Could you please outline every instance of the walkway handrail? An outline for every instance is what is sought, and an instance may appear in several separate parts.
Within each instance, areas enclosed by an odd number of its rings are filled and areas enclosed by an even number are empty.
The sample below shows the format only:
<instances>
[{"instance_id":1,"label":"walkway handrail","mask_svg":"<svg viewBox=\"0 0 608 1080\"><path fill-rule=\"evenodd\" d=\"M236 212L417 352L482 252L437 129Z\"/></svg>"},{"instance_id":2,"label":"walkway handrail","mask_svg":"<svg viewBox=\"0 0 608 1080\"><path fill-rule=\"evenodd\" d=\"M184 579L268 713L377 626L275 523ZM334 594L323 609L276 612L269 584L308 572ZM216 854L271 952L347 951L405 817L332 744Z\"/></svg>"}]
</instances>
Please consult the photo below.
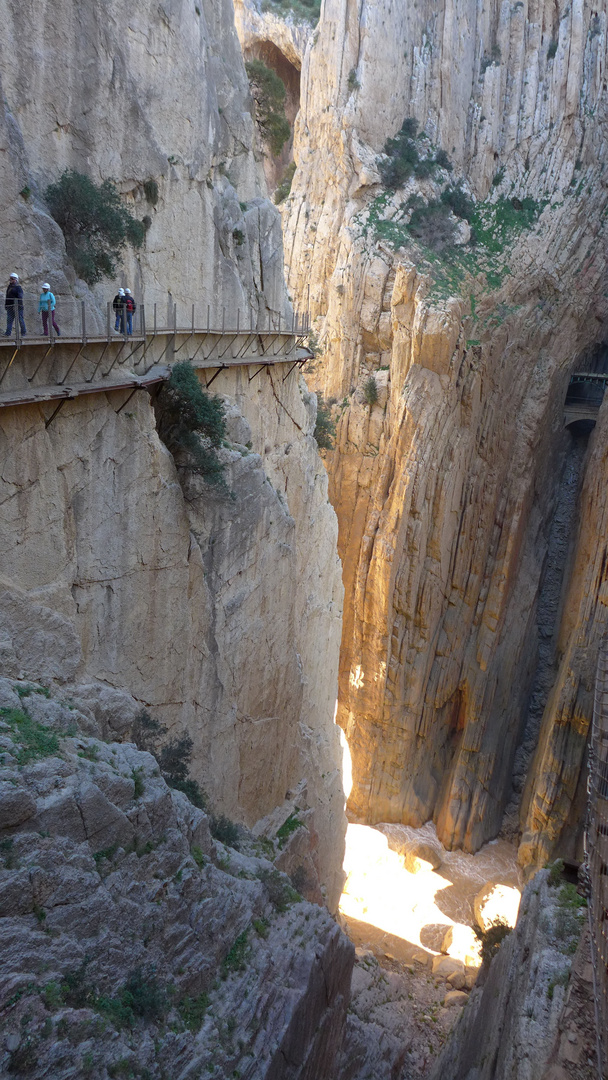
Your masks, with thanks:
<instances>
[{"instance_id":1,"label":"walkway handrail","mask_svg":"<svg viewBox=\"0 0 608 1080\"><path fill-rule=\"evenodd\" d=\"M287 334L300 337L310 332L309 314L293 312L289 320L279 311L254 312L251 308L243 312L240 308L212 314L210 305L168 303L136 304L134 312L130 311L126 302L114 308L114 301L109 301L103 311L91 306L87 309L84 301L59 299L53 313L59 320L60 334L56 334L52 312L39 314L37 302L29 296L20 301L12 301L6 309L8 334L1 334L0 344L26 345L31 337L46 337L50 344L57 344L61 336L86 344L91 338L104 337L110 340L117 335L138 337L188 332L192 333L239 334L248 329L250 333L265 334ZM49 324L43 329L42 322Z\"/></svg>"}]
</instances>

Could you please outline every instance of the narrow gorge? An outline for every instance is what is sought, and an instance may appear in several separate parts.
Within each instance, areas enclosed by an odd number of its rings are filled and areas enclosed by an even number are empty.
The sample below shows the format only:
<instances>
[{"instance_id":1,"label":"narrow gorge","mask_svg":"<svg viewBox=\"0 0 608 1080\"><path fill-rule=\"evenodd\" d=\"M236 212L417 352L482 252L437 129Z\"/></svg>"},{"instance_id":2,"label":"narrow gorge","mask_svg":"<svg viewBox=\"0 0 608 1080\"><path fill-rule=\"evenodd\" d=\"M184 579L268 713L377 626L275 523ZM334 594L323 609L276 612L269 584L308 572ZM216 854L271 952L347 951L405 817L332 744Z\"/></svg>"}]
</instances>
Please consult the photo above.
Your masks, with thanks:
<instances>
[{"instance_id":1,"label":"narrow gorge","mask_svg":"<svg viewBox=\"0 0 608 1080\"><path fill-rule=\"evenodd\" d=\"M249 1080L590 1080L606 1078L605 888L604 823L591 832L595 768L604 805L601 666L606 632L607 415L603 402L608 319L606 238L608 5L587 0L416 0L164 0L160 5L2 0L0 155L7 323L0 350L0 525L3 553L0 602L0 1076ZM47 324L45 289L52 291L59 330Z\"/></svg>"}]
</instances>

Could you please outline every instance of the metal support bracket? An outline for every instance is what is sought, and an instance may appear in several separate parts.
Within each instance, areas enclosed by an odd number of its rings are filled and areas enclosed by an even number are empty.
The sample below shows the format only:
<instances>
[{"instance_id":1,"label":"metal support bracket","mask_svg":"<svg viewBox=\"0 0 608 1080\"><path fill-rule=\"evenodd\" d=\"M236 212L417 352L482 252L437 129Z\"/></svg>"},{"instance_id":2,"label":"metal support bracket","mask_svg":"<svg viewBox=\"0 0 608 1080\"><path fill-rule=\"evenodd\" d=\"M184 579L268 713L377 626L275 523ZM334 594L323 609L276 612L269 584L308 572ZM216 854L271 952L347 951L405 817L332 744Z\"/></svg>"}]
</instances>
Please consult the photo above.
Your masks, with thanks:
<instances>
[{"instance_id":1,"label":"metal support bracket","mask_svg":"<svg viewBox=\"0 0 608 1080\"><path fill-rule=\"evenodd\" d=\"M51 351L55 343L51 343L48 347L41 360L35 370L33 374L28 380L31 384L38 373L42 365Z\"/></svg>"},{"instance_id":2,"label":"metal support bracket","mask_svg":"<svg viewBox=\"0 0 608 1080\"><path fill-rule=\"evenodd\" d=\"M17 354L20 346L16 345L11 358L0 380L0 386L3 381Z\"/></svg>"},{"instance_id":3,"label":"metal support bracket","mask_svg":"<svg viewBox=\"0 0 608 1080\"><path fill-rule=\"evenodd\" d=\"M62 398L48 420L45 420L45 429L48 429L52 422L58 414L68 399L67 395L65 398Z\"/></svg>"},{"instance_id":4,"label":"metal support bracket","mask_svg":"<svg viewBox=\"0 0 608 1080\"><path fill-rule=\"evenodd\" d=\"M221 372L227 368L227 365L221 364L218 369L209 382L206 382L206 388L209 389L209 388Z\"/></svg>"},{"instance_id":5,"label":"metal support bracket","mask_svg":"<svg viewBox=\"0 0 608 1080\"><path fill-rule=\"evenodd\" d=\"M269 367L269 363L264 363L252 376L248 377L248 382L250 382L264 369Z\"/></svg>"},{"instance_id":6,"label":"metal support bracket","mask_svg":"<svg viewBox=\"0 0 608 1080\"><path fill-rule=\"evenodd\" d=\"M83 342L77 352L67 370L63 378L64 379L59 380L57 385L63 385L68 376L70 372L74 366L82 351L85 346L85 342Z\"/></svg>"}]
</instances>

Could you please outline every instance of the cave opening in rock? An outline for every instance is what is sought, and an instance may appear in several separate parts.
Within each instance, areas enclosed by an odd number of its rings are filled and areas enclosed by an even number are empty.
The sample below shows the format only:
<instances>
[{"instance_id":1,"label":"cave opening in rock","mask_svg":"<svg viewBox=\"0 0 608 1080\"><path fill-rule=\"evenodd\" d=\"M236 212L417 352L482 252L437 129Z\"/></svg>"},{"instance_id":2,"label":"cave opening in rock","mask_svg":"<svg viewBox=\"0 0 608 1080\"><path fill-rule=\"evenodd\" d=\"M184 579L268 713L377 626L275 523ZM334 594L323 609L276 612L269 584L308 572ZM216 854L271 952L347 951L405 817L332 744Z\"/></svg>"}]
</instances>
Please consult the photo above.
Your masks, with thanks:
<instances>
[{"instance_id":1,"label":"cave opening in rock","mask_svg":"<svg viewBox=\"0 0 608 1080\"><path fill-rule=\"evenodd\" d=\"M269 190L274 191L281 180L288 166L293 160L293 135L294 123L300 107L300 71L273 42L266 40L259 40L244 49L244 56L246 61L259 60L278 75L285 87L286 93L284 106L285 114L291 128L291 135L284 145L278 157L266 154L264 160L264 168Z\"/></svg>"}]
</instances>

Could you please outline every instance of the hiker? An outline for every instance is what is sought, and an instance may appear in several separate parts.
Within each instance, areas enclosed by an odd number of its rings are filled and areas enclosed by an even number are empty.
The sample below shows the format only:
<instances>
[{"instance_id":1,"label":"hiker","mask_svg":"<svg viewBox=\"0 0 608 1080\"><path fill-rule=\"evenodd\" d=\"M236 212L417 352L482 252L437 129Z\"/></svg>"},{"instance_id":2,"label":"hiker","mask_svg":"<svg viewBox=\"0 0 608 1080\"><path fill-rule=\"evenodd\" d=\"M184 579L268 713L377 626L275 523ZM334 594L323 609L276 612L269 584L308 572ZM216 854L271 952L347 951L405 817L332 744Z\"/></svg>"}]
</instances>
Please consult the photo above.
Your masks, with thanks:
<instances>
[{"instance_id":1,"label":"hiker","mask_svg":"<svg viewBox=\"0 0 608 1080\"><path fill-rule=\"evenodd\" d=\"M42 317L43 333L47 337L49 331L48 327L49 311L53 328L58 336L61 336L61 332L56 322L55 315L56 300L54 295L50 290L50 283L43 283L39 301L38 310Z\"/></svg>"},{"instance_id":2,"label":"hiker","mask_svg":"<svg viewBox=\"0 0 608 1080\"><path fill-rule=\"evenodd\" d=\"M133 319L136 309L136 305L130 289L126 288L125 293L126 314L127 320L127 334L131 336L133 327Z\"/></svg>"},{"instance_id":3,"label":"hiker","mask_svg":"<svg viewBox=\"0 0 608 1080\"><path fill-rule=\"evenodd\" d=\"M118 292L114 298L112 307L115 313L115 331L119 331L124 335L125 329L124 323L125 307L125 291L123 288L119 288Z\"/></svg>"},{"instance_id":4,"label":"hiker","mask_svg":"<svg viewBox=\"0 0 608 1080\"><path fill-rule=\"evenodd\" d=\"M23 290L19 283L19 278L16 273L12 273L9 279L9 283L6 292L5 306L7 321L7 328L5 334L8 338L11 334L15 317L18 311L19 323L22 337L26 335L26 329L23 312Z\"/></svg>"}]
</instances>

